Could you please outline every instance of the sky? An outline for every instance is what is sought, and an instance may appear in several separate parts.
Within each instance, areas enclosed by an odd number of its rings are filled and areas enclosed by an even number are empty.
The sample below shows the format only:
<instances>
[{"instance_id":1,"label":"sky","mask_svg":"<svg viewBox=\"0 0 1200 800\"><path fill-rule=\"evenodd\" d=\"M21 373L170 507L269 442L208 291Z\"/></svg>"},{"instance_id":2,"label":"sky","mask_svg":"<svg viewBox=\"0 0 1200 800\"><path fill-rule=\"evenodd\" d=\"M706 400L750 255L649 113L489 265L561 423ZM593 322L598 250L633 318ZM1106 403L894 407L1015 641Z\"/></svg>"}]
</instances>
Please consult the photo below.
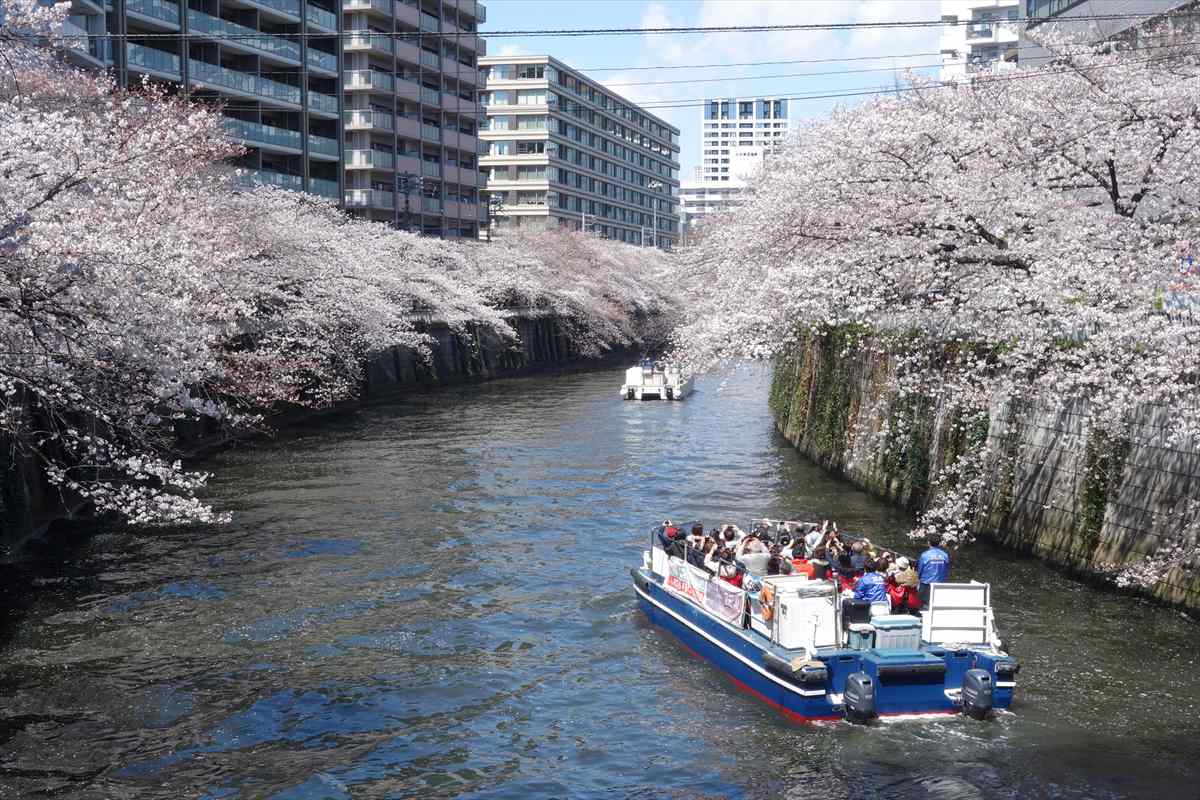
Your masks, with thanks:
<instances>
[{"instance_id":1,"label":"sky","mask_svg":"<svg viewBox=\"0 0 1200 800\"><path fill-rule=\"evenodd\" d=\"M934 73L940 61L939 27L834 31L560 37L550 36L488 37L488 32L555 29L798 24L939 19L941 4L935 0L482 0L487 9L487 21L479 29L487 41L487 55L550 54L681 129L681 178L688 181L700 159L701 102L705 97L824 94L890 87L910 67L924 74ZM794 119L824 115L838 103L853 104L856 98L792 100L790 113ZM702 66L766 61L806 62L747 66ZM653 108L655 104L674 102L679 108Z\"/></svg>"}]
</instances>

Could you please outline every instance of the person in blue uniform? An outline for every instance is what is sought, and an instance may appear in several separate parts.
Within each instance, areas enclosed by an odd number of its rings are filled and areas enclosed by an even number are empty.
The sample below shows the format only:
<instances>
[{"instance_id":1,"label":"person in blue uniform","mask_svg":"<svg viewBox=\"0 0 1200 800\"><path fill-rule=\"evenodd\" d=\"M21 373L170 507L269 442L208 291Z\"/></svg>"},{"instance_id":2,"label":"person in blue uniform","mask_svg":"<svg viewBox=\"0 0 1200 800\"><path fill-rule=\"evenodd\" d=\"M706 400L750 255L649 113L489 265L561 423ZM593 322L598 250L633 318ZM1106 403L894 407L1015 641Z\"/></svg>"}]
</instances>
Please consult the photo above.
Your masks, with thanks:
<instances>
[{"instance_id":1,"label":"person in blue uniform","mask_svg":"<svg viewBox=\"0 0 1200 800\"><path fill-rule=\"evenodd\" d=\"M886 581L880 570L880 564L876 561L869 561L866 565L866 572L857 582L854 589L854 599L872 602L890 602L886 587Z\"/></svg>"},{"instance_id":2,"label":"person in blue uniform","mask_svg":"<svg viewBox=\"0 0 1200 800\"><path fill-rule=\"evenodd\" d=\"M930 533L927 538L929 546L919 557L917 567L917 572L919 584L918 593L922 606L927 605L929 600L929 585L933 583L946 582L949 574L950 558L947 552L940 547L942 539L939 533Z\"/></svg>"}]
</instances>

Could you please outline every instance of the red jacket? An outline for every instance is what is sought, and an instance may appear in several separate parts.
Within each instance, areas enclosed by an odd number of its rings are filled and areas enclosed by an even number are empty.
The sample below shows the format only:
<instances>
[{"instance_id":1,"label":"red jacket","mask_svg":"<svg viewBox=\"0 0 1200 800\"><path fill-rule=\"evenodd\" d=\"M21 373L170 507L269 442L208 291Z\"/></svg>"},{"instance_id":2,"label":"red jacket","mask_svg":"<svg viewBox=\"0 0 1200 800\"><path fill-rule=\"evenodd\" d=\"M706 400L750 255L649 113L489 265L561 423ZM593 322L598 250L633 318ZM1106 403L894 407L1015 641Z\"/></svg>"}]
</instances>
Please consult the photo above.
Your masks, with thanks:
<instances>
[{"instance_id":1,"label":"red jacket","mask_svg":"<svg viewBox=\"0 0 1200 800\"><path fill-rule=\"evenodd\" d=\"M886 589L894 609L906 606L910 610L919 610L922 605L916 588L900 586L892 576L888 576L886 583Z\"/></svg>"},{"instance_id":2,"label":"red jacket","mask_svg":"<svg viewBox=\"0 0 1200 800\"><path fill-rule=\"evenodd\" d=\"M737 587L741 588L743 583L743 574L740 572L731 577L721 576L723 580Z\"/></svg>"}]
</instances>

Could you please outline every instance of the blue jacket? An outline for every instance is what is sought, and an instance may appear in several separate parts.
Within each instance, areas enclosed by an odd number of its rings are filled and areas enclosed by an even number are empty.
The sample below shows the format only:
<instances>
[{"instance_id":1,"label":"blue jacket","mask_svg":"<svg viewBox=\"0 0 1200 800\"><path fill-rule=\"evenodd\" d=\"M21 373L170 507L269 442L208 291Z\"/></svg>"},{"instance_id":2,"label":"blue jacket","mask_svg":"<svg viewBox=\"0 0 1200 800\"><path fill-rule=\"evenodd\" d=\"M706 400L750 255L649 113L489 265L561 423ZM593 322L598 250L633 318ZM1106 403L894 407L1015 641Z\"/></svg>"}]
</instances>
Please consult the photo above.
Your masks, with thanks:
<instances>
[{"instance_id":1,"label":"blue jacket","mask_svg":"<svg viewBox=\"0 0 1200 800\"><path fill-rule=\"evenodd\" d=\"M889 600L886 588L884 576L877 572L868 572L860 578L855 587L853 599L873 602Z\"/></svg>"},{"instance_id":2,"label":"blue jacket","mask_svg":"<svg viewBox=\"0 0 1200 800\"><path fill-rule=\"evenodd\" d=\"M927 584L944 582L948 579L950 558L946 552L938 547L931 546L920 555L917 565L918 580L920 584Z\"/></svg>"}]
</instances>

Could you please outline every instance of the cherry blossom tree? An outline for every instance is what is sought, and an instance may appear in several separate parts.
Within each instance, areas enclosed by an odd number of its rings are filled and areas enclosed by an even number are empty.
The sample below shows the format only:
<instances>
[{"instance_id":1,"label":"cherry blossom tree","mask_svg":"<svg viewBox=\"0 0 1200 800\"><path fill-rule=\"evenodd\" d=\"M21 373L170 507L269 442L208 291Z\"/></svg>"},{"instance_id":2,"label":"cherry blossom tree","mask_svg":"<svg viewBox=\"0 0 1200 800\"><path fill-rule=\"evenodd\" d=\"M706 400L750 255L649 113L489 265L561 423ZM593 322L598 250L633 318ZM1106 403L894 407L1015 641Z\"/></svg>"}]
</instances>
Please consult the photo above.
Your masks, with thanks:
<instances>
[{"instance_id":1,"label":"cherry blossom tree","mask_svg":"<svg viewBox=\"0 0 1200 800\"><path fill-rule=\"evenodd\" d=\"M150 83L122 92L105 76L75 71L55 61L52 51L38 46L61 23L62 7L48 10L29 0L8 1L0 30L0 305L0 434L9 466L18 458L33 459L68 499L145 524L209 522L223 517L199 499L207 475L186 469L178 459L177 429L192 422L223 425L232 431L261 430L281 407L324 407L356 395L362 384L367 353L401 345L427 355L430 340L422 325L432 318L458 329L479 325L513 338L508 305L543 307L563 315L582 352L595 352L638 339L635 317L656 310L655 271L640 268L649 255L626 258L552 234L490 247L436 241L347 217L326 200L275 189L238 189L226 160L240 150L226 135L219 109L189 104Z\"/></svg>"},{"instance_id":2,"label":"cherry blossom tree","mask_svg":"<svg viewBox=\"0 0 1200 800\"><path fill-rule=\"evenodd\" d=\"M679 349L699 366L732 356L770 357L834 326L857 325L893 363L891 397L918 395L969 416L984 414L998 395L1059 407L1080 397L1089 399L1092 428L1116 438L1131 436L1127 424L1140 404L1171 405L1176 439L1193 439L1200 431L1195 398L1200 339L1195 321L1171 321L1155 309L1156 292L1175 278L1179 242L1195 237L1200 169L1200 65L1193 46L1163 38L1142 51L1048 41L1056 59L1045 65L944 87L915 77L899 96L876 99L808 123L721 226L709 226L705 246L692 251L686 285L703 299L695 322L678 332ZM952 484L927 511L917 532L933 528L968 538L970 517L984 483L978 476L998 455L982 448L946 468ZM1178 541L1195 549L1196 530L1180 527Z\"/></svg>"}]
</instances>

